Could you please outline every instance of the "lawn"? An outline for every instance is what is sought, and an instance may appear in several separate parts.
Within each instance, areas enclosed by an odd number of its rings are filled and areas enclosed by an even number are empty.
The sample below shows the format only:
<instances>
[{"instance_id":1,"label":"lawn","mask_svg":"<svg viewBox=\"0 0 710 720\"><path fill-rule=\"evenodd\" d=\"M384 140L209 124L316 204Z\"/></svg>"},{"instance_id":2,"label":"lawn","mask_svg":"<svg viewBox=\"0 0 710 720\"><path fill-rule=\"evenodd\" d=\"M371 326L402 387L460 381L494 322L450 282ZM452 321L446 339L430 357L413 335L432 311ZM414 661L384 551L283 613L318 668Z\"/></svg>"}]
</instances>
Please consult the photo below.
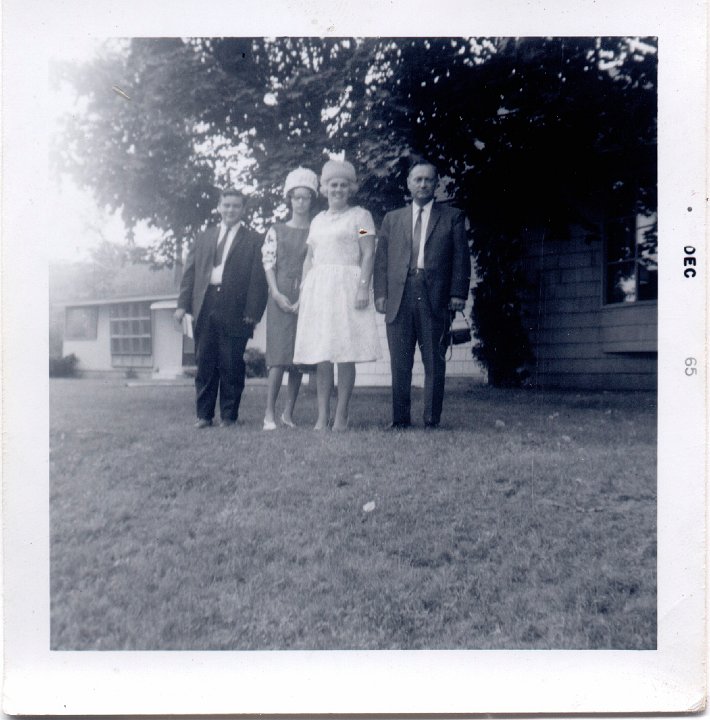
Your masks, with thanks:
<instances>
[{"instance_id":1,"label":"lawn","mask_svg":"<svg viewBox=\"0 0 710 720\"><path fill-rule=\"evenodd\" d=\"M297 407L298 429L261 432L266 387L252 384L245 390L239 427L193 430L193 389L188 386L126 386L125 381L81 379L50 381L50 533L51 647L58 650L429 649L596 648L653 649L656 642L656 399L653 393L579 393L497 390L463 381L448 390L439 431L382 432L389 418L389 390L355 389L349 433L314 433L315 397L305 389ZM420 415L421 395L414 391L415 413Z\"/></svg>"}]
</instances>

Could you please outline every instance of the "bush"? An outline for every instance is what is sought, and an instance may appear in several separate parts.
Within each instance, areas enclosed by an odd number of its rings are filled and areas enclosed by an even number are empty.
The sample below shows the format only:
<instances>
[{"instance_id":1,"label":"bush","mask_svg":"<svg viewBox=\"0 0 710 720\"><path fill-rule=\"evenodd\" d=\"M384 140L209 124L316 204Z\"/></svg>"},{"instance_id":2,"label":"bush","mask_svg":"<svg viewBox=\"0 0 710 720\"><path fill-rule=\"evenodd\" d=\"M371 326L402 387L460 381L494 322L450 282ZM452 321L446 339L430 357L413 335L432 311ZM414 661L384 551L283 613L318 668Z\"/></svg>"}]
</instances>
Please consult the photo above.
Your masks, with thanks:
<instances>
[{"instance_id":1,"label":"bush","mask_svg":"<svg viewBox=\"0 0 710 720\"><path fill-rule=\"evenodd\" d=\"M247 348L244 355L246 370L246 378L253 378L258 377L262 378L267 377L267 371L265 359L265 354L261 351L255 348ZM182 374L186 377L194 378L196 374L196 367L185 367Z\"/></svg>"},{"instance_id":2,"label":"bush","mask_svg":"<svg viewBox=\"0 0 710 720\"><path fill-rule=\"evenodd\" d=\"M479 281L473 291L472 321L477 341L472 350L472 354L488 372L489 383L495 387L518 387L525 381L526 365L535 361L531 345L522 320L522 308L523 294L527 290L522 258L523 244L519 235L502 231L488 231L483 228L475 234L474 253Z\"/></svg>"},{"instance_id":3,"label":"bush","mask_svg":"<svg viewBox=\"0 0 710 720\"><path fill-rule=\"evenodd\" d=\"M265 354L257 349L253 348L248 348L245 352L244 357L246 368L246 377L251 378L258 377L262 378L267 376L267 371L265 359Z\"/></svg>"},{"instance_id":4,"label":"bush","mask_svg":"<svg viewBox=\"0 0 710 720\"><path fill-rule=\"evenodd\" d=\"M63 357L49 357L49 377L76 377L78 374L77 368L78 364L78 359L74 353Z\"/></svg>"}]
</instances>

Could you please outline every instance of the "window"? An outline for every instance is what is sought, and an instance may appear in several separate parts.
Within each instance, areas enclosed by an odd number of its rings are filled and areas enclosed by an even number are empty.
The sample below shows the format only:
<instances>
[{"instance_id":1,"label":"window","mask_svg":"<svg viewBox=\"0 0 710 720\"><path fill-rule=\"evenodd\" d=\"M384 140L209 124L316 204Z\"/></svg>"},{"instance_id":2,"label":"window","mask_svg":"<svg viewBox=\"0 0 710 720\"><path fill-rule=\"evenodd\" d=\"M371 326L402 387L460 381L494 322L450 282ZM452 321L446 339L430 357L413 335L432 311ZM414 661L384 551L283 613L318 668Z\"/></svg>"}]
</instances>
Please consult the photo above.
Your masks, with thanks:
<instances>
[{"instance_id":1,"label":"window","mask_svg":"<svg viewBox=\"0 0 710 720\"><path fill-rule=\"evenodd\" d=\"M70 340L93 340L97 339L98 307L67 307L65 313L65 339Z\"/></svg>"},{"instance_id":2,"label":"window","mask_svg":"<svg viewBox=\"0 0 710 720\"><path fill-rule=\"evenodd\" d=\"M109 314L110 320L110 345L113 364L123 366L142 366L151 364L152 344L150 302L131 302L111 305Z\"/></svg>"},{"instance_id":3,"label":"window","mask_svg":"<svg viewBox=\"0 0 710 720\"><path fill-rule=\"evenodd\" d=\"M657 222L656 212L614 219L606 224L605 232L606 242L606 295L605 300L607 304L624 303L658 299Z\"/></svg>"}]
</instances>

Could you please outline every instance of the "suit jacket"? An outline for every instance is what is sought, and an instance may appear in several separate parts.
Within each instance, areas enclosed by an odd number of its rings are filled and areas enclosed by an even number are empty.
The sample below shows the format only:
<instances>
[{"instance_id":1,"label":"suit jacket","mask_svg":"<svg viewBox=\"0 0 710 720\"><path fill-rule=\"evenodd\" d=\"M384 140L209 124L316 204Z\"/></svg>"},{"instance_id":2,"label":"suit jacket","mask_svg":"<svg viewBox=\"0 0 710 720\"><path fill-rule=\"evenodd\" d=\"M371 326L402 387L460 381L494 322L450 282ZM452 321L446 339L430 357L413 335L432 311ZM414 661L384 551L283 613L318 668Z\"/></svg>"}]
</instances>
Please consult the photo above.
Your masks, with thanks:
<instances>
[{"instance_id":1,"label":"suit jacket","mask_svg":"<svg viewBox=\"0 0 710 720\"><path fill-rule=\"evenodd\" d=\"M235 236L225 261L222 279L222 295L221 304L224 314L223 320L229 335L251 337L254 326L243 321L246 316L258 322L265 310L268 294L268 289L261 259L262 237L242 225ZM178 306L192 315L196 324L198 323L214 262L215 252L219 236L219 226L210 228L197 237L188 255L181 283Z\"/></svg>"},{"instance_id":2,"label":"suit jacket","mask_svg":"<svg viewBox=\"0 0 710 720\"><path fill-rule=\"evenodd\" d=\"M464 214L459 210L434 202L427 227L424 251L424 275L433 314L443 317L447 315L450 297L468 298L470 286L470 252L465 230ZM391 323L396 317L399 310L410 262L412 242L412 205L387 213L379 230L374 271L374 298L386 298L386 322Z\"/></svg>"}]
</instances>

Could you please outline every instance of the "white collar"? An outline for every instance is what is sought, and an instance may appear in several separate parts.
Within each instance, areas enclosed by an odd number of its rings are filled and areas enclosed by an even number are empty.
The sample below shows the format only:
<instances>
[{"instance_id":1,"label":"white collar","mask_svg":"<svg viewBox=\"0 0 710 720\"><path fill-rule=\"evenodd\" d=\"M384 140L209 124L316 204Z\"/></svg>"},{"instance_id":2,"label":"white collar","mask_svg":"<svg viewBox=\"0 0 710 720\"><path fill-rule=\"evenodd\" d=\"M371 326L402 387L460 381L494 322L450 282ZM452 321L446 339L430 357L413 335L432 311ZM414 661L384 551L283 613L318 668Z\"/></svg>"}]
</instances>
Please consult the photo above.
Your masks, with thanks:
<instances>
[{"instance_id":1,"label":"white collar","mask_svg":"<svg viewBox=\"0 0 710 720\"><path fill-rule=\"evenodd\" d=\"M243 223L239 221L229 229L233 236L237 232ZM219 237L222 237L227 226L222 220L220 226Z\"/></svg>"},{"instance_id":2,"label":"white collar","mask_svg":"<svg viewBox=\"0 0 710 720\"><path fill-rule=\"evenodd\" d=\"M412 204L412 210L413 216L415 208L421 207L422 213L427 215L431 212L434 201L433 197L429 202L422 206L420 206L414 202Z\"/></svg>"}]
</instances>

